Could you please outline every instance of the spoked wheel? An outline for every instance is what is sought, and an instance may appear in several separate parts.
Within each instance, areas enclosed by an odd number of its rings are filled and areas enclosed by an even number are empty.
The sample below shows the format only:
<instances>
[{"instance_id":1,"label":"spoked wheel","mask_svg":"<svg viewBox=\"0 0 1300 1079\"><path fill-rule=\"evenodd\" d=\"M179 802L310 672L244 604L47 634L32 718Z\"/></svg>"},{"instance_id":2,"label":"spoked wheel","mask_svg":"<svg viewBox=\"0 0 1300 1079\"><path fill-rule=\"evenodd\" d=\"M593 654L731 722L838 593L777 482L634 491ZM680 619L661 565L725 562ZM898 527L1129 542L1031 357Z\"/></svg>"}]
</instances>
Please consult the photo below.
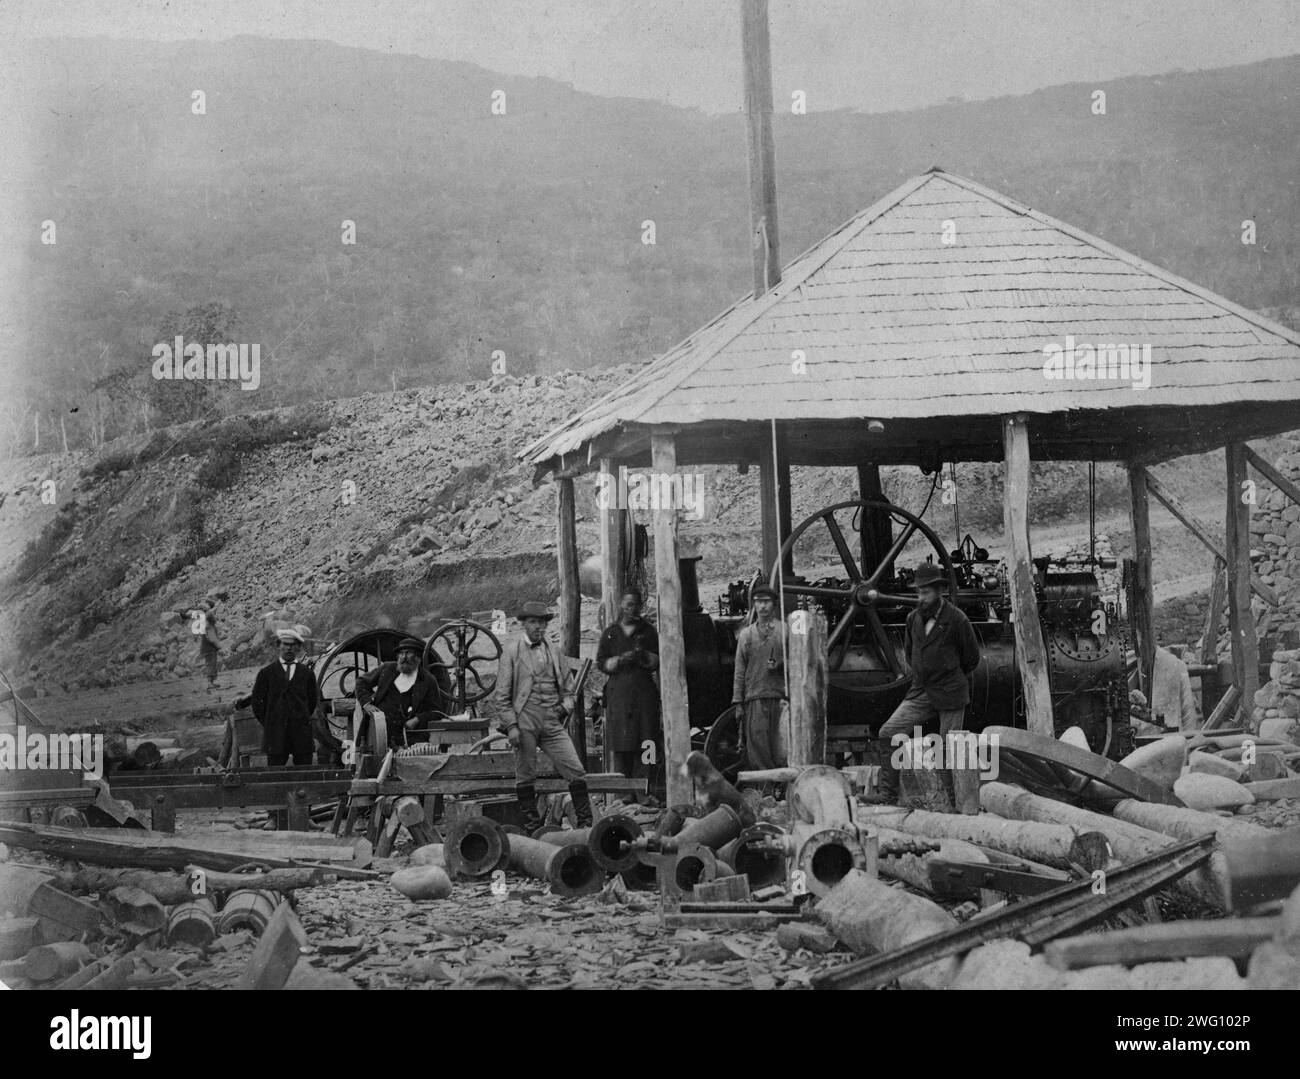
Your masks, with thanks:
<instances>
[{"instance_id":1,"label":"spoked wheel","mask_svg":"<svg viewBox=\"0 0 1300 1079\"><path fill-rule=\"evenodd\" d=\"M783 597L811 597L827 607L847 604L843 614L828 636L828 661L831 672L840 670L848 653L853 624L863 615L869 628L869 644L894 680L880 689L896 688L908 679L878 613L879 605L916 605L917 596L881 591L881 584L887 571L918 531L927 539L937 554L949 582L950 598L957 595L957 578L948 553L939 537L919 517L884 500L850 500L827 506L811 515L797 526L783 545L770 576L770 585L781 590ZM819 521L823 523L842 562L848 578L847 588L786 582L781 568L797 541ZM891 522L901 525L902 529L878 564L866 571L855 557L835 514L853 508L862 529L867 527L867 514L887 514ZM785 603L787 608L797 605L798 599Z\"/></svg>"},{"instance_id":2,"label":"spoked wheel","mask_svg":"<svg viewBox=\"0 0 1300 1079\"><path fill-rule=\"evenodd\" d=\"M426 666L439 669L445 674L452 689L451 711L456 714L463 712L471 705L489 696L496 687L496 666L502 654L501 642L488 627L467 619L455 619L440 626L426 643L423 660Z\"/></svg>"},{"instance_id":3,"label":"spoked wheel","mask_svg":"<svg viewBox=\"0 0 1300 1079\"><path fill-rule=\"evenodd\" d=\"M738 705L732 705L718 716L706 734L703 751L710 761L728 781L734 783L743 764L744 756L741 740L742 707Z\"/></svg>"}]
</instances>

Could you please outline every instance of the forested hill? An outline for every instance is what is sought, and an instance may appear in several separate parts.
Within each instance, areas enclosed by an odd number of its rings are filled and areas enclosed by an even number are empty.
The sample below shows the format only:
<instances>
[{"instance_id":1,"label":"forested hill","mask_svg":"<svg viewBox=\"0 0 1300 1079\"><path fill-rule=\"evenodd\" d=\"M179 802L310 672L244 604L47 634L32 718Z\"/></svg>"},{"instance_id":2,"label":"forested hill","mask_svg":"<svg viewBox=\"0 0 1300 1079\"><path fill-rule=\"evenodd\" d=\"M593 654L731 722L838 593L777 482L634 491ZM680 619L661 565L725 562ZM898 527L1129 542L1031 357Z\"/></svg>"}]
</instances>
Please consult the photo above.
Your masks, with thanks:
<instances>
[{"instance_id":1,"label":"forested hill","mask_svg":"<svg viewBox=\"0 0 1300 1079\"><path fill-rule=\"evenodd\" d=\"M21 152L7 166L24 235L16 317L3 323L5 367L23 369L22 398L43 414L41 452L61 425L73 448L186 415L150 415L149 349L173 330L205 320L233 340L262 343L262 385L255 393L229 387L217 407L228 412L349 396L371 389L482 379L499 349L512 375L628 362L662 351L748 290L749 271L744 119L581 93L553 80L509 77L464 64L301 41L241 37L217 44L92 40L49 41L30 50L14 96ZM836 112L777 113L776 134L783 259L788 259L909 176L939 164L1088 230L1252 308L1277 309L1300 295L1298 170L1300 57L1220 70L1061 86L1019 97L888 114ZM18 411L0 452L31 452L34 410ZM56 222L57 244L41 244L35 222ZM1257 224L1258 243L1243 246L1240 227L1247 217ZM1105 115L1091 111L1096 88L1106 91ZM505 115L491 115L495 91L504 91ZM343 244L344 221L355 222L356 244ZM642 243L646 221L654 221L655 244ZM793 88L775 88L780 111Z\"/></svg>"}]
</instances>

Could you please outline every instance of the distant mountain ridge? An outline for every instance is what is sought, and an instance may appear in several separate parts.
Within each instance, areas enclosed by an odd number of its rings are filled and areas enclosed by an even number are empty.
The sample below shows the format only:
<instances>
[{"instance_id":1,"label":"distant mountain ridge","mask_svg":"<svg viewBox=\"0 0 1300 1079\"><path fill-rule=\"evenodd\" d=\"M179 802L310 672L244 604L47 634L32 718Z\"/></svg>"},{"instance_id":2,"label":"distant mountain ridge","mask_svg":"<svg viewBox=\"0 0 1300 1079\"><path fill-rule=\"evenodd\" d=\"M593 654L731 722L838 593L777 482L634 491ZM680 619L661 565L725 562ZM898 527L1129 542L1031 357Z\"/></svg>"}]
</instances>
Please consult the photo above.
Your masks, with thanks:
<instances>
[{"instance_id":1,"label":"distant mountain ridge","mask_svg":"<svg viewBox=\"0 0 1300 1079\"><path fill-rule=\"evenodd\" d=\"M549 79L504 76L462 63L380 53L328 43L238 38L212 44L86 39L41 42L32 49L16 107L35 153L16 182L22 220L58 222L58 244L46 247L27 224L17 319L5 334L4 350L25 359L22 390L44 412L42 451L61 422L73 447L121 434L140 422L139 409L97 398L90 386L116 368L145 363L164 319L189 307L221 301L235 311L243 338L263 344L264 384L255 394L226 394L223 409L246 411L383 389L485 378L498 350L512 375L640 361L669 347L749 289L744 118L711 116L649 101L595 97ZM840 111L775 117L781 245L784 262L907 177L937 164L1052 214L1252 308L1285 308L1300 296L1299 57L1224 69L1048 88L1025 96L881 115ZM1090 111L1094 88L1106 91L1106 115ZM1240 242L1245 219L1256 222L1257 244ZM494 90L505 92L505 116L491 114ZM340 242L346 221L356 223L356 245ZM654 221L655 244L642 243L646 221ZM204 94L205 114L193 113L195 91Z\"/></svg>"}]
</instances>

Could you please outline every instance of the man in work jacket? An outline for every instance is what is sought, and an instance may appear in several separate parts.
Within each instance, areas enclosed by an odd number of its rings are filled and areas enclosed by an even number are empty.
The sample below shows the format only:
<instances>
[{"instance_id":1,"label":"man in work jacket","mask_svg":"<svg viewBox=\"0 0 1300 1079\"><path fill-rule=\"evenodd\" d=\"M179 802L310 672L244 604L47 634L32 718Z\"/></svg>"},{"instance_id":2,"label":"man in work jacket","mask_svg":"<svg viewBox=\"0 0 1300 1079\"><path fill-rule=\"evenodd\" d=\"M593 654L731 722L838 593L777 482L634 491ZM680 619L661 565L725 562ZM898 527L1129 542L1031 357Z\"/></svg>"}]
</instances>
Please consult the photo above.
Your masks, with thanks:
<instances>
[{"instance_id":1,"label":"man in work jacket","mask_svg":"<svg viewBox=\"0 0 1300 1079\"><path fill-rule=\"evenodd\" d=\"M542 604L528 601L517 612L524 632L505 644L499 663L495 695L499 717L498 724L516 752L516 792L526 831L531 835L543 825L538 811L535 785L538 749L545 753L561 776L568 781L578 828L593 824L585 770L564 725L574 708L574 698L567 693L564 667L556 649L545 640L546 625L554 615Z\"/></svg>"},{"instance_id":2,"label":"man in work jacket","mask_svg":"<svg viewBox=\"0 0 1300 1079\"><path fill-rule=\"evenodd\" d=\"M920 604L908 617L905 634L905 650L913 682L903 700L878 732L878 748L882 758L878 801L895 804L899 790L899 761L902 741L912 738L917 730L933 734L936 724L946 753L949 733L962 729L965 711L970 699L969 679L980 662L979 641L966 615L942 595L947 581L939 567L927 562L919 567L914 578Z\"/></svg>"}]
</instances>

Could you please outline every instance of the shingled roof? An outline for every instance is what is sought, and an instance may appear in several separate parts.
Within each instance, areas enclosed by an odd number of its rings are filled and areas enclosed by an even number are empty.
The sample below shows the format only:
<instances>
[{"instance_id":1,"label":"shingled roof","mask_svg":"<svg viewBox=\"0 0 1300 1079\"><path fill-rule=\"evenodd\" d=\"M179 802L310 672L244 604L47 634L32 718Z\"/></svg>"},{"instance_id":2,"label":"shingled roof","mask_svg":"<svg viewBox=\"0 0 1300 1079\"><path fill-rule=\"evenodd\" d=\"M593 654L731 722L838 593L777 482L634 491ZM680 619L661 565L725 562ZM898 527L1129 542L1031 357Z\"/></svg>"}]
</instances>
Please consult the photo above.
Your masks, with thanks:
<instances>
[{"instance_id":1,"label":"shingled roof","mask_svg":"<svg viewBox=\"0 0 1300 1079\"><path fill-rule=\"evenodd\" d=\"M747 296L619 387L519 454L537 465L568 457L608 433L651 425L747 425L757 421L944 421L1019 413L1088 415L1123 410L1194 409L1269 402L1270 430L1300 425L1300 335L1095 237L968 180L936 169L914 178L859 214L789 264L779 284L757 299ZM1051 347L1074 343L1078 357L1087 346L1150 345L1150 387L1134 388L1141 378L1048 378L1043 371ZM1084 441L1101 436L1074 423Z\"/></svg>"}]
</instances>

